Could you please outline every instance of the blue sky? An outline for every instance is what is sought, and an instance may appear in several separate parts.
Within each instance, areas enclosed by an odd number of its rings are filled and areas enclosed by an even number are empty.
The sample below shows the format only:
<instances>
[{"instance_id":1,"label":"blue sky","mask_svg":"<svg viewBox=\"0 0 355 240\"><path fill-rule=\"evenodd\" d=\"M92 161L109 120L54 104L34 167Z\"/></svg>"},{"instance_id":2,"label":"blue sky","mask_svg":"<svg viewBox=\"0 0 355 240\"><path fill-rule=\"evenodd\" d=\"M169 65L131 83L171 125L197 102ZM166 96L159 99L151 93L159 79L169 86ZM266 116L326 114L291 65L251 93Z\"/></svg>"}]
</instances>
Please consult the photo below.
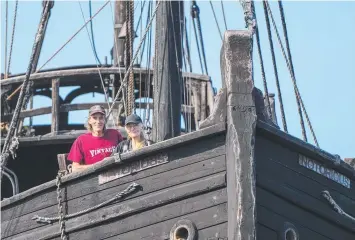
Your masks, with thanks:
<instances>
[{"instance_id":1,"label":"blue sky","mask_svg":"<svg viewBox=\"0 0 355 240\"><path fill-rule=\"evenodd\" d=\"M355 78L355 31L351 30L355 21L355 2L325 1L284 1L284 6L291 49L297 82L321 148L331 153L338 154L342 157L355 157L355 113L354 100ZM39 64L40 66L74 33L82 26L83 20L78 1L56 1L51 16ZM11 70L12 74L26 71L32 47L42 8L40 1L21 1L19 2ZM221 88L220 60L221 41L210 6L208 1L198 1L199 4L209 72L215 88ZM302 138L299 120L292 82L273 31L278 69L289 133L297 137ZM86 30L85 29L44 68L50 68L76 65L95 64L94 58ZM113 44L113 28L111 8L109 4L94 20L95 39L97 52L103 63L105 55L110 59L109 52ZM277 93L265 23L262 2L258 1L255 6L260 30L262 49L269 92ZM238 1L224 1L228 29L244 29L243 11ZM201 72L197 56L192 27L188 26L188 33L191 41L193 68L193 72ZM254 47L254 57L255 83L258 88L263 89L259 58ZM103 96L97 95L95 99L91 94L75 99L75 103L93 101L91 102L103 101ZM1 42L4 42L5 1L1 1ZM220 1L213 1L220 27L224 30ZM86 114L79 111L70 114L70 121L79 123L84 121ZM34 101L35 107L50 106L51 102L46 97L36 97ZM277 2L271 1L271 6L280 31L282 31ZM15 1L9 1L9 32L11 32L14 6ZM50 123L50 115L33 118L35 124ZM92 5L93 14L103 5L104 1L94 1ZM4 68L4 44L1 44L1 73ZM88 19L88 2L81 1L85 16ZM278 98L276 102L279 125L281 123ZM71 89L64 89L61 93L62 97L69 93ZM307 128L309 142L313 143L309 129ZM139 30L135 44L137 45L141 35ZM186 13L191 2L186 1ZM139 16L137 12L135 19Z\"/></svg>"}]
</instances>

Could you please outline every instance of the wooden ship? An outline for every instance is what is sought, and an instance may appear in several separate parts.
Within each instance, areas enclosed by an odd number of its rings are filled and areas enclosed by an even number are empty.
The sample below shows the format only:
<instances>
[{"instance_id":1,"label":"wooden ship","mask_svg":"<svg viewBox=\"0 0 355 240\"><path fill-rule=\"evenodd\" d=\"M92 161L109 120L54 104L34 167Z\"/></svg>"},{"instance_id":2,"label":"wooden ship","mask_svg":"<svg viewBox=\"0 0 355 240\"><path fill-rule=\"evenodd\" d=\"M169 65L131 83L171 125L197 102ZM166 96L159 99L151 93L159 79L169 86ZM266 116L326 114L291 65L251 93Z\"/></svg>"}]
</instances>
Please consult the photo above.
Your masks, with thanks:
<instances>
[{"instance_id":1,"label":"wooden ship","mask_svg":"<svg viewBox=\"0 0 355 240\"><path fill-rule=\"evenodd\" d=\"M35 71L41 46L53 3L44 1L42 17L27 74L13 75L1 80L2 102L15 90L14 96L2 108L1 122L10 122L6 138L1 140L2 147L1 172L2 180L1 239L128 239L213 240L230 239L295 240L355 240L355 173L353 160L343 161L338 157L295 137L280 129L277 125L273 94L264 99L264 94L254 86L252 58L254 27L247 14L252 14L252 2L244 1L248 29L225 31L220 57L221 61L222 88L215 95L209 76L181 72L182 53L173 48L182 44L181 31L176 27L183 21L177 9L183 9L183 2L158 1L151 17L156 19L157 41L168 44L157 44L153 70L133 66L134 57L125 40L135 34L128 26L130 17L126 10L132 5L123 1L115 1L115 35L117 42L114 55L126 57L122 67L118 56L113 65L87 66ZM72 125L68 123L68 112L89 109L93 103L71 104L74 98L85 93L107 91L115 99L107 109L113 116L111 123L122 114L122 109L129 112L138 104L134 100L142 93L148 94L154 101L143 106L153 109L152 137L155 143L136 151L123 154L116 154L81 172L71 173L66 158L72 143L84 130L83 125ZM52 113L51 126L34 126L24 134L19 127L23 118ZM52 107L24 110L29 88L33 95L44 95L52 98ZM59 89L64 86L78 86L64 100L59 96ZM181 115L186 116L185 123L190 122L190 130L181 128ZM182 91L189 92L189 97L183 97ZM17 155L10 159L11 151ZM129 30L122 34L125 26ZM139 80L143 74L143 85ZM106 84L102 87L102 77Z\"/></svg>"}]
</instances>

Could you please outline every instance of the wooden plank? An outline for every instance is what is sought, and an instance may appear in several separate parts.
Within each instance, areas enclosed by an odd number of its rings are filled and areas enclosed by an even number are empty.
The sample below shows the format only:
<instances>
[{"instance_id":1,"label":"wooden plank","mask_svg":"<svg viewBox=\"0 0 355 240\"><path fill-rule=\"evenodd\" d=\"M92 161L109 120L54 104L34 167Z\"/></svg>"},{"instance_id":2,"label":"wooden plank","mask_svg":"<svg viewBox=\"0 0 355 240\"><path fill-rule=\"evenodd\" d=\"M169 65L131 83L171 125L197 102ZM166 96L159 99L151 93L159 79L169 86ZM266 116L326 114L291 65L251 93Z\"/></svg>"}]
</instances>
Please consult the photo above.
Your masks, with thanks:
<instances>
[{"instance_id":1,"label":"wooden plank","mask_svg":"<svg viewBox=\"0 0 355 240\"><path fill-rule=\"evenodd\" d=\"M66 161L67 157L68 154L58 154L57 157L59 169L61 171L66 171L67 169L67 165Z\"/></svg>"},{"instance_id":2,"label":"wooden plank","mask_svg":"<svg viewBox=\"0 0 355 240\"><path fill-rule=\"evenodd\" d=\"M160 165L168 163L168 155L165 153L161 153L142 159L140 159L134 162L129 162L116 169L111 169L103 173L98 175L98 182L100 185L132 174L136 174L136 173L150 168L159 166Z\"/></svg>"},{"instance_id":3,"label":"wooden plank","mask_svg":"<svg viewBox=\"0 0 355 240\"><path fill-rule=\"evenodd\" d=\"M290 169L297 172L302 175L324 185L329 189L333 189L346 196L355 200L355 191L353 190L355 186L355 182L353 178L347 174L339 171L350 179L350 185L353 189L349 189L338 183L322 175L315 172L304 167L299 164L299 153L293 149L285 147L282 143L282 145L265 138L266 137L257 136L256 143L256 157L258 162L266 161L264 159L271 159ZM332 166L324 165L331 169L340 170Z\"/></svg>"},{"instance_id":4,"label":"wooden plank","mask_svg":"<svg viewBox=\"0 0 355 240\"><path fill-rule=\"evenodd\" d=\"M254 99L252 93L254 88L253 84L252 61L252 32L245 31L225 31L223 45L221 52L221 57L222 79L224 79L223 87L227 87L227 126L226 149L228 196L228 239L255 239L256 229L255 183L254 138L256 123L256 112Z\"/></svg>"},{"instance_id":5,"label":"wooden plank","mask_svg":"<svg viewBox=\"0 0 355 240\"><path fill-rule=\"evenodd\" d=\"M351 188L351 182L349 178L338 172L334 170L329 168L320 162L310 158L302 155L303 154L299 154L298 159L298 164L313 171L328 178L329 179L340 184L349 189Z\"/></svg>"},{"instance_id":6,"label":"wooden plank","mask_svg":"<svg viewBox=\"0 0 355 240\"><path fill-rule=\"evenodd\" d=\"M339 217L336 213L332 214L329 213L326 208L318 205L318 201L313 200L315 199L304 194L303 195L296 191L286 186L281 186L274 181L263 179L258 179L257 202L260 206L263 206L282 216L286 217L292 221L301 222L310 229L321 234L333 239L353 239L355 231L355 223L352 222L344 218Z\"/></svg>"},{"instance_id":7,"label":"wooden plank","mask_svg":"<svg viewBox=\"0 0 355 240\"><path fill-rule=\"evenodd\" d=\"M206 82L201 82L201 109L200 107L201 115L200 114L201 119L199 120L204 120L206 119L207 111L207 96L206 91L207 89Z\"/></svg>"},{"instance_id":8,"label":"wooden plank","mask_svg":"<svg viewBox=\"0 0 355 240\"><path fill-rule=\"evenodd\" d=\"M257 225L257 239L260 240L279 240L277 232L273 229L271 229L259 223Z\"/></svg>"},{"instance_id":9,"label":"wooden plank","mask_svg":"<svg viewBox=\"0 0 355 240\"><path fill-rule=\"evenodd\" d=\"M109 237L107 240L111 240L118 239L122 240L141 239L149 239L153 240L160 239L169 239L169 235L171 228L178 220L183 219L188 219L194 223L195 223L197 230L203 229L207 227L211 226L225 222L227 217L226 214L227 208L226 204L220 204L220 205L205 209L185 215L180 216L173 219L163 221L159 223L145 227L129 231L122 234ZM83 236L78 234L72 235L70 237L74 236L74 239L88 239L97 239L100 234L92 231L90 231ZM112 228L119 226L121 226L121 222L117 222ZM184 207L182 205L178 205L177 210ZM102 227L97 230L102 232L104 230ZM156 211L161 211L166 212L164 210L156 209ZM150 214L155 214L155 211Z\"/></svg>"},{"instance_id":10,"label":"wooden plank","mask_svg":"<svg viewBox=\"0 0 355 240\"><path fill-rule=\"evenodd\" d=\"M261 137L269 140L288 148L315 159L325 164L329 167L334 169L354 180L355 180L355 169L348 164L341 160L336 158L335 155L329 153L315 146L305 142L299 139L265 123L261 121L258 121L257 126L257 140Z\"/></svg>"},{"instance_id":11,"label":"wooden plank","mask_svg":"<svg viewBox=\"0 0 355 240\"><path fill-rule=\"evenodd\" d=\"M355 200L350 198L349 195L345 195L339 192L337 188L332 188L322 182L316 181L306 176L271 159L266 158L259 161L256 167L258 176L262 176L280 183L286 184L291 187L307 194L319 200L319 204L328 207L330 211L333 211L325 200L321 195L321 191L325 190L329 191L332 196L335 200L342 208L345 211L349 214L355 216Z\"/></svg>"},{"instance_id":12,"label":"wooden plank","mask_svg":"<svg viewBox=\"0 0 355 240\"><path fill-rule=\"evenodd\" d=\"M31 74L30 79L34 80L35 84L42 81L47 79L60 78L65 82L73 79L73 77L85 76L88 81L91 78L89 77L98 76L99 70L101 74L115 74L119 76L125 73L125 67L120 67L122 68L107 66L109 67L99 67L98 69L96 65L83 68L81 68L78 65L76 69L50 69L42 72ZM26 75L20 74L16 76L2 80L0 83L1 87L5 86L5 85L22 83ZM210 81L210 77L206 75L199 74L187 72L182 72L182 76L186 78L203 81ZM147 79L146 75L150 73L153 74L153 70L144 68L143 69L139 68L133 68L134 74L139 76L142 75L142 79Z\"/></svg>"},{"instance_id":13,"label":"wooden plank","mask_svg":"<svg viewBox=\"0 0 355 240\"><path fill-rule=\"evenodd\" d=\"M202 229L201 228L198 232L198 239L209 240L227 240L227 230L228 226L227 222L223 222L225 223L219 224ZM169 240L171 239L166 239Z\"/></svg>"},{"instance_id":14,"label":"wooden plank","mask_svg":"<svg viewBox=\"0 0 355 240\"><path fill-rule=\"evenodd\" d=\"M214 158L182 167L144 178L141 178L137 180L130 177L130 180L124 178L111 182L110 181L111 187L97 191L89 195L82 195L83 194L80 190L80 184L75 188L67 188L66 193L67 198L70 199L66 205L67 213L71 213L83 210L113 197L120 191L128 186L133 181L134 181L140 184L144 190L126 198L127 199L134 198L166 188L174 186L186 182L198 179L202 177L217 173L225 172L225 160L224 156L219 156L221 157ZM57 214L56 197L52 198L48 198L45 203L50 206L43 209L39 207L44 205L44 201L32 202L33 209L40 209L39 211L29 213L12 220L6 221L2 220L2 229L6 229L6 226L11 226L16 228L10 232L14 235L18 231L23 231L23 229L31 229L41 226L33 222L32 218L34 215L45 216L53 216ZM79 192L80 192L81 197L73 198L73 194ZM83 183L81 185L85 187Z\"/></svg>"},{"instance_id":15,"label":"wooden plank","mask_svg":"<svg viewBox=\"0 0 355 240\"><path fill-rule=\"evenodd\" d=\"M135 197L129 201L125 200L118 204L111 205L72 219L66 220L66 232L70 234L74 233L71 239L94 239L85 237L88 234L98 234L100 239L105 238L149 225L183 215L209 207L226 202L226 191L222 189L209 195L202 195L206 193L226 187L225 174L221 173L190 182L149 194L142 197ZM48 225L44 228L29 232L25 235L23 234L16 239L50 239L60 235L57 224ZM110 227L113 225L112 221L118 221L114 228ZM83 236L74 236L78 233ZM202 199L200 195L207 196ZM81 230L85 231L79 232Z\"/></svg>"},{"instance_id":16,"label":"wooden plank","mask_svg":"<svg viewBox=\"0 0 355 240\"><path fill-rule=\"evenodd\" d=\"M55 136L59 129L59 109L60 105L59 98L59 93L60 79L58 78L52 80L52 106L51 110L52 114L51 131L51 133Z\"/></svg>"},{"instance_id":17,"label":"wooden plank","mask_svg":"<svg viewBox=\"0 0 355 240\"><path fill-rule=\"evenodd\" d=\"M110 157L96 164L94 164L89 168L84 171L70 174L62 178L64 184L68 184L73 181L83 181L84 177L88 177L92 174L96 174L105 169L112 168L113 165L119 164L123 164L124 161L133 161L152 154L164 151L170 151L177 152L183 150L186 157L187 156L196 154L213 149L224 144L224 132L225 128L224 124L219 124L203 129L203 130L194 132L161 142L152 145L135 151L123 154L121 156L122 163L116 163L116 158ZM16 195L8 199L3 200L1 203L2 211L8 205L29 197L31 197L35 194L50 188L55 188L55 182L54 180L38 186ZM205 154L205 158L209 157Z\"/></svg>"},{"instance_id":18,"label":"wooden plank","mask_svg":"<svg viewBox=\"0 0 355 240\"><path fill-rule=\"evenodd\" d=\"M278 238L264 238L264 235L258 234L258 239L265 240L274 240L285 239L284 237L285 231L287 228L286 224L289 223L293 224L299 236L298 240L299 239L324 240L329 240L332 238L329 238L308 228L303 221L296 221L291 219L287 216L285 217L278 214L263 206L257 205L258 223L259 226L263 226L275 232Z\"/></svg>"}]
</instances>

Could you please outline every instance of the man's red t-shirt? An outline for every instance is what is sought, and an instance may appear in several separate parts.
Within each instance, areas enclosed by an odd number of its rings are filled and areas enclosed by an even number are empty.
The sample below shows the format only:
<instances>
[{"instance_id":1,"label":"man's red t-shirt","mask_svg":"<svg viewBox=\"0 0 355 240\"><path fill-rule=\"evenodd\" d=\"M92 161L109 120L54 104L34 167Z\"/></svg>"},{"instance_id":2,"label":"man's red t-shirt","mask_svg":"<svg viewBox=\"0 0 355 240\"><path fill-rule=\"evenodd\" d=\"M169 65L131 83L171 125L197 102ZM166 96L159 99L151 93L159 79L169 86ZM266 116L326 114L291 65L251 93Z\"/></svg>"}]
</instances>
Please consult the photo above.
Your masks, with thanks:
<instances>
[{"instance_id":1,"label":"man's red t-shirt","mask_svg":"<svg viewBox=\"0 0 355 240\"><path fill-rule=\"evenodd\" d=\"M122 135L118 131L114 129L106 129L104 136L100 137L95 137L90 133L84 134L78 137L74 142L71 148L70 152L67 159L74 162L83 163L87 165L93 164L102 160L106 157L110 156L117 146L123 139Z\"/></svg>"}]
</instances>

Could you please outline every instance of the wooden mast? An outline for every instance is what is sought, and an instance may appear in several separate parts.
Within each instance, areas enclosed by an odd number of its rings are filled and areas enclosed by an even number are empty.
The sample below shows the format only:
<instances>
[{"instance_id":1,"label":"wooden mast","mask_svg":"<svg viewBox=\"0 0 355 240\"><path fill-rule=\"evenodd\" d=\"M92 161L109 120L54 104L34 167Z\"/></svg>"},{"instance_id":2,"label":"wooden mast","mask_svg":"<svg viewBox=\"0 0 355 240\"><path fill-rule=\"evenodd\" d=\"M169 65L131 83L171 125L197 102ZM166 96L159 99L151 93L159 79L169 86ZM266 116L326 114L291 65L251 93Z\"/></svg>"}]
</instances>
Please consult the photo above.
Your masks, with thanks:
<instances>
[{"instance_id":1,"label":"wooden mast","mask_svg":"<svg viewBox=\"0 0 355 240\"><path fill-rule=\"evenodd\" d=\"M181 41L181 33L183 29L182 23L184 14L183 9L183 1L162 1L157 11L156 24L155 45L154 88L154 103L153 126L153 141L158 142L180 135L181 129L181 109L182 75L181 68L182 64Z\"/></svg>"},{"instance_id":2,"label":"wooden mast","mask_svg":"<svg viewBox=\"0 0 355 240\"><path fill-rule=\"evenodd\" d=\"M123 66L124 64L125 37L120 37L120 33L124 23L126 20L126 6L125 1L121 0L116 0L115 3L114 19L115 23L114 30L114 47L113 52L114 66Z\"/></svg>"}]
</instances>

